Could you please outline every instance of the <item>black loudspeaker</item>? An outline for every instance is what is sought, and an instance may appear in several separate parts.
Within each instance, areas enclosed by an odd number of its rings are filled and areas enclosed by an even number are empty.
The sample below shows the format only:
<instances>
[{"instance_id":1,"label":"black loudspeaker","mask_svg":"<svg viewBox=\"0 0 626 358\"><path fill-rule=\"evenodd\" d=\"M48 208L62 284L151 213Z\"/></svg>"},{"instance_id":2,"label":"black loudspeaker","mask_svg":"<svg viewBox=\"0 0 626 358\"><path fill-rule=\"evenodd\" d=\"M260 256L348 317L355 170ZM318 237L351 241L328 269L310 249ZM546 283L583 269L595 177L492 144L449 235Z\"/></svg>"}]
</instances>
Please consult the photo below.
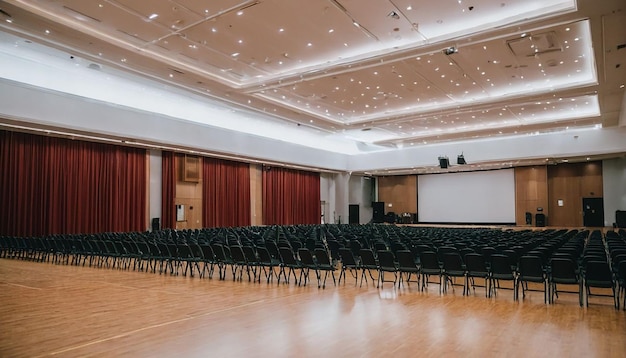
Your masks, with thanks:
<instances>
[{"instance_id":1,"label":"black loudspeaker","mask_svg":"<svg viewBox=\"0 0 626 358\"><path fill-rule=\"evenodd\" d=\"M617 210L615 215L616 217L616 222L615 224L617 228L626 228L626 211L618 210Z\"/></svg>"},{"instance_id":2,"label":"black loudspeaker","mask_svg":"<svg viewBox=\"0 0 626 358\"><path fill-rule=\"evenodd\" d=\"M439 162L440 168L444 169L448 168L449 164L449 158L445 157L439 157Z\"/></svg>"},{"instance_id":3,"label":"black loudspeaker","mask_svg":"<svg viewBox=\"0 0 626 358\"><path fill-rule=\"evenodd\" d=\"M160 218L152 218L151 225L152 231L159 231L160 229Z\"/></svg>"},{"instance_id":4,"label":"black loudspeaker","mask_svg":"<svg viewBox=\"0 0 626 358\"><path fill-rule=\"evenodd\" d=\"M375 223L383 223L385 218L384 202L374 202L372 203L373 215L372 222Z\"/></svg>"},{"instance_id":5,"label":"black loudspeaker","mask_svg":"<svg viewBox=\"0 0 626 358\"><path fill-rule=\"evenodd\" d=\"M546 215L542 213L539 213L535 214L535 226L538 227L545 227L546 225Z\"/></svg>"}]
</instances>

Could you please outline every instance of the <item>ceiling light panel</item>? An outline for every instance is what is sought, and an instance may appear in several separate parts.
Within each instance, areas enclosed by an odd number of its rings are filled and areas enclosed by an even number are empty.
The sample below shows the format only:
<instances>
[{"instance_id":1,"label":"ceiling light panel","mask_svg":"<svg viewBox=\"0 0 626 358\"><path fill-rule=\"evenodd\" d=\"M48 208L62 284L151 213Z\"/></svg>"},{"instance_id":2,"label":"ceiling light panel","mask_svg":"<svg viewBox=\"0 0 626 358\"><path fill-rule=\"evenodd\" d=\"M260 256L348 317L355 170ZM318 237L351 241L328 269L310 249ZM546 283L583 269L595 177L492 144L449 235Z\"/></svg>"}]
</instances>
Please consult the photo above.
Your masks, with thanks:
<instances>
[{"instance_id":1,"label":"ceiling light panel","mask_svg":"<svg viewBox=\"0 0 626 358\"><path fill-rule=\"evenodd\" d=\"M249 67L242 75L242 84L264 81L269 74L276 77L300 70L314 69L315 66L326 65L360 54L364 47L376 44L376 40L371 38L354 26L341 11L324 0L314 0L303 2L287 2L274 0L263 2L243 10L242 16L233 11L220 16L213 21L204 22L185 31L187 38L199 43L203 43L217 51L229 56L235 53L240 53L234 60L245 64ZM307 14L307 16L293 16L293 14Z\"/></svg>"},{"instance_id":2,"label":"ceiling light panel","mask_svg":"<svg viewBox=\"0 0 626 358\"><path fill-rule=\"evenodd\" d=\"M338 0L342 7L346 9L346 15L356 20L360 27L367 30L370 34L376 37L379 42L376 48L370 50L377 50L385 48L402 47L409 45L414 46L424 44L426 39L419 31L418 24L410 21L405 15L406 10L394 7L392 1L374 1L352 0Z\"/></svg>"},{"instance_id":3,"label":"ceiling light panel","mask_svg":"<svg viewBox=\"0 0 626 358\"><path fill-rule=\"evenodd\" d=\"M411 22L418 24L419 31L430 41L440 41L473 32L480 32L511 23L576 10L576 0L552 0L538 1L518 0L500 1L486 0L460 1L447 1L436 6L430 6L433 2L426 0L419 1L413 0L395 0L394 2L400 9L405 9L411 6L412 10L404 12Z\"/></svg>"},{"instance_id":4,"label":"ceiling light panel","mask_svg":"<svg viewBox=\"0 0 626 358\"><path fill-rule=\"evenodd\" d=\"M418 118L409 118L385 124L381 123L373 126L394 132L398 138L405 140L430 138L431 140L439 136L451 136L466 132L477 132L495 135L508 132L519 131L519 127L538 126L544 129L559 122L567 123L573 129L581 125L589 125L588 119L596 123L600 114L597 95L583 95L570 97L551 97L532 102L516 103L497 106L493 105L475 109L463 110L453 110L442 113L426 114Z\"/></svg>"},{"instance_id":5,"label":"ceiling light panel","mask_svg":"<svg viewBox=\"0 0 626 358\"><path fill-rule=\"evenodd\" d=\"M451 55L468 76L475 80L490 98L514 96L535 92L547 91L595 84L597 80L591 37L590 24L587 19L577 22L536 31L538 35L533 37L533 30L526 36L510 37L477 44L461 48L457 54Z\"/></svg>"},{"instance_id":6,"label":"ceiling light panel","mask_svg":"<svg viewBox=\"0 0 626 358\"><path fill-rule=\"evenodd\" d=\"M323 76L314 80L300 82L277 87L271 90L262 90L257 94L271 101L280 102L284 105L297 107L326 120L344 123L357 123L370 120L376 120L382 117L399 116L405 113L411 113L417 110L436 109L443 105L451 105L452 101L446 94L415 71L408 62L395 62L330 76Z\"/></svg>"},{"instance_id":7,"label":"ceiling light panel","mask_svg":"<svg viewBox=\"0 0 626 358\"><path fill-rule=\"evenodd\" d=\"M195 13L204 17L214 17L222 13L235 9L241 9L258 1L254 0L231 0L209 1L187 0L178 0L172 1L168 1L175 5L179 5ZM134 2L144 2L146 1L137 0ZM147 3L157 2L153 0Z\"/></svg>"},{"instance_id":8,"label":"ceiling light panel","mask_svg":"<svg viewBox=\"0 0 626 358\"><path fill-rule=\"evenodd\" d=\"M155 1L121 0L114 0L113 3L133 13L140 14L145 19L159 24L172 31L180 30L202 19L203 15L192 12L185 7L172 1Z\"/></svg>"},{"instance_id":9,"label":"ceiling light panel","mask_svg":"<svg viewBox=\"0 0 626 358\"><path fill-rule=\"evenodd\" d=\"M566 98L554 98L510 106L510 110L526 123L554 122L569 119L596 117L600 116L600 109L597 95L582 96Z\"/></svg>"},{"instance_id":10,"label":"ceiling light panel","mask_svg":"<svg viewBox=\"0 0 626 358\"><path fill-rule=\"evenodd\" d=\"M510 98L515 98L535 92L548 92L562 89L594 84L597 80L594 64L589 25L587 20L536 31L551 36L538 36L535 42L525 42L528 47L535 46L543 52L532 57L516 54L511 50L509 38L518 39L522 37L509 37L485 41L459 48L458 52L448 55L441 50L429 54L409 56L402 60L349 70L338 74L319 75L309 80L282 85L278 84L271 91L263 90L258 94L263 98L280 103L330 121L345 123L356 123L404 116L409 113L419 116L436 108L441 110L461 106L473 105ZM555 48L560 50L544 51Z\"/></svg>"},{"instance_id":11,"label":"ceiling light panel","mask_svg":"<svg viewBox=\"0 0 626 358\"><path fill-rule=\"evenodd\" d=\"M105 2L101 3L94 1L68 0L61 2L38 2L37 4L51 13L58 12L67 16L71 19L78 19L93 30L105 34L109 34L115 37L119 37L120 33L126 35L126 39L135 45L140 45L146 42L150 42L167 35L171 31L166 27L161 25L155 21L147 19L153 12L142 14L134 11L126 7L119 6L115 3ZM90 21L83 21L75 14L83 14L90 18L100 20L100 22ZM64 11L58 11L60 6L64 6Z\"/></svg>"}]
</instances>

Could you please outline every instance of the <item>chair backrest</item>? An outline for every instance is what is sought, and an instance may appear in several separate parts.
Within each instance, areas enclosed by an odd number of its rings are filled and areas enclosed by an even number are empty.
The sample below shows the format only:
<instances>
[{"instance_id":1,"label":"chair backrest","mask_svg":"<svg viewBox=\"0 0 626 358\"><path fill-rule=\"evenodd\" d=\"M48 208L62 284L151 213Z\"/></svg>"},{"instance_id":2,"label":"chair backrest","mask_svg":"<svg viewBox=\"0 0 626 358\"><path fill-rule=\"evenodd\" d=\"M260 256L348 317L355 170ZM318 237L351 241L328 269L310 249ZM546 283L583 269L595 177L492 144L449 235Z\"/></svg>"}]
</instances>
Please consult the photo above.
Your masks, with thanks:
<instances>
[{"instance_id":1,"label":"chair backrest","mask_svg":"<svg viewBox=\"0 0 626 358\"><path fill-rule=\"evenodd\" d=\"M353 253L354 256L360 256L360 251L362 248L362 246L360 242L356 240L351 240L350 243L350 248Z\"/></svg>"},{"instance_id":2,"label":"chair backrest","mask_svg":"<svg viewBox=\"0 0 626 358\"><path fill-rule=\"evenodd\" d=\"M513 269L511 266L510 261L508 256L501 254L493 254L491 257L491 262L490 269L493 275L507 276L507 278L510 274L510 278L513 278Z\"/></svg>"},{"instance_id":3,"label":"chair backrest","mask_svg":"<svg viewBox=\"0 0 626 358\"><path fill-rule=\"evenodd\" d=\"M396 253L396 258L398 261L398 265L400 269L405 269L407 268L412 269L416 269L417 267L414 257L412 252L408 250L398 250Z\"/></svg>"},{"instance_id":4,"label":"chair backrest","mask_svg":"<svg viewBox=\"0 0 626 358\"><path fill-rule=\"evenodd\" d=\"M388 249L385 243L383 242L378 241L374 243L374 250L377 252L381 251L385 251Z\"/></svg>"},{"instance_id":5,"label":"chair backrest","mask_svg":"<svg viewBox=\"0 0 626 358\"><path fill-rule=\"evenodd\" d=\"M469 253L465 255L465 262L467 270L470 275L474 274L478 274L487 273L486 262L482 254L474 253Z\"/></svg>"},{"instance_id":6,"label":"chair backrest","mask_svg":"<svg viewBox=\"0 0 626 358\"><path fill-rule=\"evenodd\" d=\"M254 247L250 246L243 246L243 252L247 262L250 264L255 264L258 262L258 258L256 253Z\"/></svg>"},{"instance_id":7,"label":"chair backrest","mask_svg":"<svg viewBox=\"0 0 626 358\"><path fill-rule=\"evenodd\" d=\"M230 246L230 250L231 256L234 262L238 264L246 264L247 262L245 255L241 246L237 245L232 245L234 246Z\"/></svg>"},{"instance_id":8,"label":"chair backrest","mask_svg":"<svg viewBox=\"0 0 626 358\"><path fill-rule=\"evenodd\" d=\"M319 248L318 248L314 250L314 252L315 258L319 266L323 266L325 267L332 266L330 260L330 259L326 250Z\"/></svg>"},{"instance_id":9,"label":"chair backrest","mask_svg":"<svg viewBox=\"0 0 626 358\"><path fill-rule=\"evenodd\" d=\"M215 259L218 261L224 261L226 260L226 256L225 254L223 245L215 243L211 245L212 250L214 254Z\"/></svg>"},{"instance_id":10,"label":"chair backrest","mask_svg":"<svg viewBox=\"0 0 626 358\"><path fill-rule=\"evenodd\" d=\"M397 265L396 265L394 256L392 252L388 250L383 250L385 251L378 251L378 257L379 267L384 270L395 270L397 269Z\"/></svg>"},{"instance_id":11,"label":"chair backrest","mask_svg":"<svg viewBox=\"0 0 626 358\"><path fill-rule=\"evenodd\" d=\"M421 268L424 269L435 269L439 270L440 268L438 257L436 252L432 251L422 251L424 252L420 252L420 258Z\"/></svg>"},{"instance_id":12,"label":"chair backrest","mask_svg":"<svg viewBox=\"0 0 626 358\"><path fill-rule=\"evenodd\" d=\"M302 264L306 267L313 268L317 267L317 265L311 252L308 248L300 248L298 251L298 255Z\"/></svg>"},{"instance_id":13,"label":"chair backrest","mask_svg":"<svg viewBox=\"0 0 626 358\"><path fill-rule=\"evenodd\" d=\"M192 258L191 251L188 245L177 245L178 258L187 259Z\"/></svg>"},{"instance_id":14,"label":"chair backrest","mask_svg":"<svg viewBox=\"0 0 626 358\"><path fill-rule=\"evenodd\" d=\"M279 250L277 244L273 241L271 241L269 240L265 242L265 246L271 257L275 259L280 259L280 255Z\"/></svg>"},{"instance_id":15,"label":"chair backrest","mask_svg":"<svg viewBox=\"0 0 626 358\"><path fill-rule=\"evenodd\" d=\"M339 248L339 255L341 259L342 263L342 266L346 267L350 267L352 268L357 267L357 263L351 250L347 248Z\"/></svg>"},{"instance_id":16,"label":"chair backrest","mask_svg":"<svg viewBox=\"0 0 626 358\"><path fill-rule=\"evenodd\" d=\"M209 245L201 245L200 247L204 261L206 261L211 262L215 260L215 256L211 246Z\"/></svg>"},{"instance_id":17,"label":"chair backrest","mask_svg":"<svg viewBox=\"0 0 626 358\"><path fill-rule=\"evenodd\" d=\"M463 262L461 257L459 253L457 252L448 252L443 255L443 267L445 271L464 271Z\"/></svg>"},{"instance_id":18,"label":"chair backrest","mask_svg":"<svg viewBox=\"0 0 626 358\"><path fill-rule=\"evenodd\" d=\"M286 265L293 265L297 264L297 261L292 250L288 247L279 247L279 252L281 260L282 263Z\"/></svg>"},{"instance_id":19,"label":"chair backrest","mask_svg":"<svg viewBox=\"0 0 626 358\"><path fill-rule=\"evenodd\" d=\"M272 257L267 248L263 247L257 247L256 252L257 250L258 257L258 261L263 264L272 264Z\"/></svg>"},{"instance_id":20,"label":"chair backrest","mask_svg":"<svg viewBox=\"0 0 626 358\"><path fill-rule=\"evenodd\" d=\"M578 279L577 265L572 259L565 257L553 257L550 262L550 273L552 278L559 279Z\"/></svg>"},{"instance_id":21,"label":"chair backrest","mask_svg":"<svg viewBox=\"0 0 626 358\"><path fill-rule=\"evenodd\" d=\"M543 264L543 258L539 256L531 255L525 255L519 258L519 276L521 281L530 280L538 280L543 279L545 274Z\"/></svg>"},{"instance_id":22,"label":"chair backrest","mask_svg":"<svg viewBox=\"0 0 626 358\"><path fill-rule=\"evenodd\" d=\"M604 287L608 288L613 286L613 278L611 270L609 266L608 262L602 261L588 261L585 265L584 275L587 286L594 287Z\"/></svg>"},{"instance_id":23,"label":"chair backrest","mask_svg":"<svg viewBox=\"0 0 626 358\"><path fill-rule=\"evenodd\" d=\"M365 268L377 268L378 266L376 259L372 250L370 249L360 249L359 253L361 260L361 266Z\"/></svg>"}]
</instances>

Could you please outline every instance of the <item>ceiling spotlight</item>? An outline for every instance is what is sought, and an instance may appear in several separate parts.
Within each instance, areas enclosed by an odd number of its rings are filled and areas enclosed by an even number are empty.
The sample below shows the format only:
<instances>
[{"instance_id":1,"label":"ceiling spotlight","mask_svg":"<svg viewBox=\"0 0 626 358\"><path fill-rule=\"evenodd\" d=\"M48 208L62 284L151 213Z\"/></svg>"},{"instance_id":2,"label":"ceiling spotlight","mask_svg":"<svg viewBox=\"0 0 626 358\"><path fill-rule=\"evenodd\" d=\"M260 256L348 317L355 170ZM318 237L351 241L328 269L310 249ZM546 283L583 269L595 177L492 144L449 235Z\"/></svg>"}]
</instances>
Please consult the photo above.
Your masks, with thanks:
<instances>
[{"instance_id":1,"label":"ceiling spotlight","mask_svg":"<svg viewBox=\"0 0 626 358\"><path fill-rule=\"evenodd\" d=\"M463 154L459 154L461 155L458 155L457 160L457 164L460 165L464 165L468 163L466 161Z\"/></svg>"},{"instance_id":2,"label":"ceiling spotlight","mask_svg":"<svg viewBox=\"0 0 626 358\"><path fill-rule=\"evenodd\" d=\"M454 45L443 50L443 53L448 56L458 52L458 50Z\"/></svg>"},{"instance_id":3,"label":"ceiling spotlight","mask_svg":"<svg viewBox=\"0 0 626 358\"><path fill-rule=\"evenodd\" d=\"M390 17L394 19L399 20L400 18L399 14L395 11L391 11L388 15L388 17Z\"/></svg>"}]
</instances>

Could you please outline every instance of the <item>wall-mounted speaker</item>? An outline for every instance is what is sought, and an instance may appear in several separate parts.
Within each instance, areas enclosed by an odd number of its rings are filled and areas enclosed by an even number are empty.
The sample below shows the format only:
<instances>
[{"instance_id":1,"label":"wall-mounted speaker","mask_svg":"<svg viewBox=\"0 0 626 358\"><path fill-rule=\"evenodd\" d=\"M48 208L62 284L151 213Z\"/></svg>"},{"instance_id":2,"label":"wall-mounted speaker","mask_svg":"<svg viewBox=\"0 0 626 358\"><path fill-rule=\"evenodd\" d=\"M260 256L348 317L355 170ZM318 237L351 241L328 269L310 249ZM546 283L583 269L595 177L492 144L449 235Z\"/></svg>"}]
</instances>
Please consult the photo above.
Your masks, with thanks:
<instances>
[{"instance_id":1,"label":"wall-mounted speaker","mask_svg":"<svg viewBox=\"0 0 626 358\"><path fill-rule=\"evenodd\" d=\"M446 157L439 157L439 164L440 168L445 169L449 167L449 159Z\"/></svg>"}]
</instances>

